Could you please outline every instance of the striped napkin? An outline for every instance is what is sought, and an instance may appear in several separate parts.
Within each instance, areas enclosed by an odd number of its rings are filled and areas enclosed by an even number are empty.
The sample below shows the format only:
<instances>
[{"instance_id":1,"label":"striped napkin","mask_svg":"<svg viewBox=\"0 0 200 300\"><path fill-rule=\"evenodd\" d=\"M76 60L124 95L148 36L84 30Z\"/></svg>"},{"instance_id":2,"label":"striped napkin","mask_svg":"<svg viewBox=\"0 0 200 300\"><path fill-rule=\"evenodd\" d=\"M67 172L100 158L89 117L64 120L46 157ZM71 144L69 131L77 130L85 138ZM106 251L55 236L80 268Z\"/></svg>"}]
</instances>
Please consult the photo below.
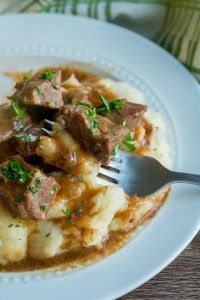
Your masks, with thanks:
<instances>
[{"instance_id":1,"label":"striped napkin","mask_svg":"<svg viewBox=\"0 0 200 300\"><path fill-rule=\"evenodd\" d=\"M126 27L151 39L163 47L170 52L176 57L200 80L200 0L123 0L37 0L0 0L0 13L19 12L47 12L62 13L87 16L104 20Z\"/></svg>"}]
</instances>

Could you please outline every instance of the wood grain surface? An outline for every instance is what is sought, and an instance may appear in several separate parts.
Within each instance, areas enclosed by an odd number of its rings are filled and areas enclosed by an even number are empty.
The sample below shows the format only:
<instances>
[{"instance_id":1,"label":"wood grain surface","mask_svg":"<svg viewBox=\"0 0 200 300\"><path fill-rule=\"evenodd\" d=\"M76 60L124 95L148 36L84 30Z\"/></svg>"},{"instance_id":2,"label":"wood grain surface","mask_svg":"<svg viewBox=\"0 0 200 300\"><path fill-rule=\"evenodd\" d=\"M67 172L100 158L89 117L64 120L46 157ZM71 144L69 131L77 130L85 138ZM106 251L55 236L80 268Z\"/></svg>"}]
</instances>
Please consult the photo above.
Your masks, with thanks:
<instances>
[{"instance_id":1,"label":"wood grain surface","mask_svg":"<svg viewBox=\"0 0 200 300\"><path fill-rule=\"evenodd\" d=\"M143 285L137 289L124 296L119 299L122 300L144 300L142 299L154 300L158 299L159 300L168 299L175 300L184 299L191 300L196 299L200 300L200 233L199 233L177 259L171 263L168 267L148 282Z\"/></svg>"}]
</instances>

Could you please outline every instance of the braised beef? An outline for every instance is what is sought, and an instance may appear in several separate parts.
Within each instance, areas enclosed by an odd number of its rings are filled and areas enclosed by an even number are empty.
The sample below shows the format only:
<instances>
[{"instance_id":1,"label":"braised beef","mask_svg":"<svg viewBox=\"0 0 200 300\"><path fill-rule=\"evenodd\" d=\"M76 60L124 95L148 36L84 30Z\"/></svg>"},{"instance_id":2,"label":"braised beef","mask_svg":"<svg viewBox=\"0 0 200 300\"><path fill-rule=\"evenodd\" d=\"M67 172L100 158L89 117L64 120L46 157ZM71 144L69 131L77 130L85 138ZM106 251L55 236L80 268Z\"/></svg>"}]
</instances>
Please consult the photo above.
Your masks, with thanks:
<instances>
[{"instance_id":1,"label":"braised beef","mask_svg":"<svg viewBox=\"0 0 200 300\"><path fill-rule=\"evenodd\" d=\"M22 132L19 132L15 137L13 141L13 144L16 151L25 158L28 158L36 154L36 148L42 134L44 134L40 125L34 126L33 125L28 127Z\"/></svg>"},{"instance_id":2,"label":"braised beef","mask_svg":"<svg viewBox=\"0 0 200 300\"><path fill-rule=\"evenodd\" d=\"M6 105L2 105L1 107L0 105L0 143L7 140L12 137L13 137L13 135L18 133L21 129L22 130L28 126L29 126L30 122L30 118L25 112L22 118L15 116L15 115L11 106Z\"/></svg>"},{"instance_id":3,"label":"braised beef","mask_svg":"<svg viewBox=\"0 0 200 300\"><path fill-rule=\"evenodd\" d=\"M0 108L0 142L5 141L11 137L12 137L13 133L13 124L12 117L13 119L13 114L11 110L7 105L5 106L2 105Z\"/></svg>"},{"instance_id":4,"label":"braised beef","mask_svg":"<svg viewBox=\"0 0 200 300\"><path fill-rule=\"evenodd\" d=\"M54 71L56 72L47 71L30 79L21 81L17 83L15 87L17 91L13 95L8 98L12 100L17 100L24 104L28 105L41 106L45 108L56 109L62 107L63 103L61 89L60 91L61 77L61 70Z\"/></svg>"},{"instance_id":5,"label":"braised beef","mask_svg":"<svg viewBox=\"0 0 200 300\"><path fill-rule=\"evenodd\" d=\"M129 130L126 128L115 124L107 118L97 115L95 109L90 109L86 107L81 106L69 105L65 105L61 111L57 115L57 121L64 125L71 133L82 145L87 150L91 152L95 155L98 160L104 163L109 163L110 159L117 144L122 142L124 138L127 134Z\"/></svg>"},{"instance_id":6,"label":"braised beef","mask_svg":"<svg viewBox=\"0 0 200 300\"><path fill-rule=\"evenodd\" d=\"M52 204L58 190L58 185L53 177L47 176L42 172L40 170L25 162L21 156L17 155L6 161L0 165L0 196L2 196L4 200L6 205L15 217L28 218L39 220L44 218Z\"/></svg>"},{"instance_id":7,"label":"braised beef","mask_svg":"<svg viewBox=\"0 0 200 300\"><path fill-rule=\"evenodd\" d=\"M108 116L108 118L117 124L122 124L124 121L124 123L128 128L133 129L134 126L136 125L143 115L147 110L147 106L145 105L133 103L127 101L123 99L122 102L122 106L120 109L112 110L110 112Z\"/></svg>"}]
</instances>

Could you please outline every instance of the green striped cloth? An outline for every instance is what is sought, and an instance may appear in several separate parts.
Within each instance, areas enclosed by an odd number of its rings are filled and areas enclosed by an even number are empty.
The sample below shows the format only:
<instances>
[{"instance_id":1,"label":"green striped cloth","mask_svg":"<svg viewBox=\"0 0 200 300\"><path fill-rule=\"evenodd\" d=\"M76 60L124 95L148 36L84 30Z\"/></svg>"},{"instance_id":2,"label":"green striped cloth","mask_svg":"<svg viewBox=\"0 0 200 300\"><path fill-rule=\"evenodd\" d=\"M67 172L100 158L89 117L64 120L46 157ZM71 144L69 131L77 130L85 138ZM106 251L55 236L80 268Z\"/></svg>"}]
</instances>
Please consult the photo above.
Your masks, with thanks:
<instances>
[{"instance_id":1,"label":"green striped cloth","mask_svg":"<svg viewBox=\"0 0 200 300\"><path fill-rule=\"evenodd\" d=\"M200 0L123 0L37 0L0 0L0 13L17 12L47 12L62 13L87 16L104 20L126 27L147 37L153 40L173 54L176 57L200 80Z\"/></svg>"}]
</instances>

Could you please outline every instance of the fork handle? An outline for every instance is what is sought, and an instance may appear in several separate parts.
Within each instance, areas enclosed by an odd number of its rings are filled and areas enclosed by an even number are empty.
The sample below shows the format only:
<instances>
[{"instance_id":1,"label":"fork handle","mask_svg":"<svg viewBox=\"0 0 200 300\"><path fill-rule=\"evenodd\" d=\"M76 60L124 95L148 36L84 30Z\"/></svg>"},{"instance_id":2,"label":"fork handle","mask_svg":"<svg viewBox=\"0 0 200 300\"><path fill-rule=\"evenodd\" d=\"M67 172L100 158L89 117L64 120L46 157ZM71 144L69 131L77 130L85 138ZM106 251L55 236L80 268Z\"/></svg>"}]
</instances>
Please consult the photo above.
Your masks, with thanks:
<instances>
[{"instance_id":1,"label":"fork handle","mask_svg":"<svg viewBox=\"0 0 200 300\"><path fill-rule=\"evenodd\" d=\"M169 175L169 179L168 177L170 183L175 182L185 183L189 183L197 185L200 185L200 175L194 174L185 173L170 171Z\"/></svg>"}]
</instances>

